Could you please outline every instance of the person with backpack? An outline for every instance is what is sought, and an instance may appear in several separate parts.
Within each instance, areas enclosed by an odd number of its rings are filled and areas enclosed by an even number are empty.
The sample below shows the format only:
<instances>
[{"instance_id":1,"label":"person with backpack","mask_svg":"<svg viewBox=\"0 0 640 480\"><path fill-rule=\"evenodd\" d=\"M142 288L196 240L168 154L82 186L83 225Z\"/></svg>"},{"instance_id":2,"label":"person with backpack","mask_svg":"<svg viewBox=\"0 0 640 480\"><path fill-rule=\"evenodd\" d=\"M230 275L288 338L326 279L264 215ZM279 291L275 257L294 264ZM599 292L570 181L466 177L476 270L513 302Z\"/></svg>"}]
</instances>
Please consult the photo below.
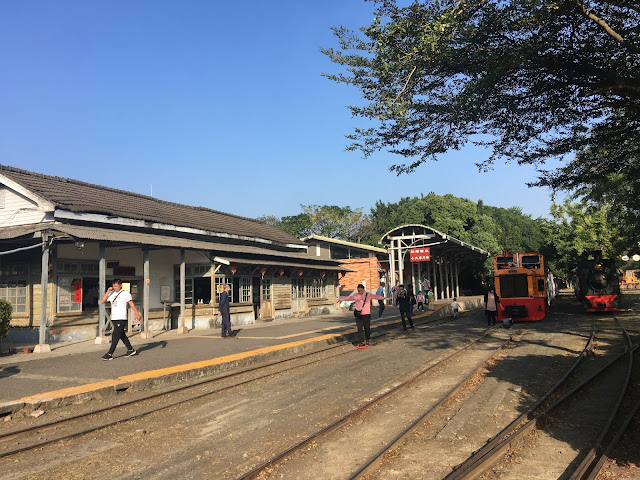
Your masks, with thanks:
<instances>
[{"instance_id":1,"label":"person with backpack","mask_svg":"<svg viewBox=\"0 0 640 480\"><path fill-rule=\"evenodd\" d=\"M386 297L366 292L363 284L359 284L357 287L357 293L350 296L342 297L339 298L338 302L347 301L354 301L354 314L358 330L359 342L356 346L356 348L368 348L370 345L370 331L371 309L371 300L385 300Z\"/></svg>"}]
</instances>

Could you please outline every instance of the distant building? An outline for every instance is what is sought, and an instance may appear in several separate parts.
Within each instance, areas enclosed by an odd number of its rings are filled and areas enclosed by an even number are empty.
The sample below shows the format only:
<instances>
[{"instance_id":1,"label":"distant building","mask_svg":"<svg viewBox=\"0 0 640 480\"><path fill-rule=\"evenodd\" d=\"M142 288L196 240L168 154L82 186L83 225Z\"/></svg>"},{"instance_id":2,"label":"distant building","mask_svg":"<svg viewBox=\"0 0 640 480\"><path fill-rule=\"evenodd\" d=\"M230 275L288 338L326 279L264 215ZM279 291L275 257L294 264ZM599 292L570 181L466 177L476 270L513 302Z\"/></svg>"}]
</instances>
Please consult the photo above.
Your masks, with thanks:
<instances>
[{"instance_id":1,"label":"distant building","mask_svg":"<svg viewBox=\"0 0 640 480\"><path fill-rule=\"evenodd\" d=\"M344 267L354 271L347 271L339 277L339 283L343 294L353 291L361 283L365 285L367 290L375 292L382 281L387 283L388 257L387 250L378 247L335 239L317 235L312 235L301 239L309 245L308 255L313 257L340 261Z\"/></svg>"}]
</instances>

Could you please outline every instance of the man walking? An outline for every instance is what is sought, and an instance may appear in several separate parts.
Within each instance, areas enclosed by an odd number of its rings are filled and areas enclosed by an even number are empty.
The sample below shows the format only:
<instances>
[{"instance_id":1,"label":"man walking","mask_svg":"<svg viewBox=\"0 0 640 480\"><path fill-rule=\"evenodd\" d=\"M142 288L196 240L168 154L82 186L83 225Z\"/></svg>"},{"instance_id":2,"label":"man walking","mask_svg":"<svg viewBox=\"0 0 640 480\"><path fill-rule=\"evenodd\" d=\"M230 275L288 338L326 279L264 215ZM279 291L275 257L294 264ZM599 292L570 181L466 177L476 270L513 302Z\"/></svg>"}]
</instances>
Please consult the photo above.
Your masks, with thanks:
<instances>
[{"instance_id":1,"label":"man walking","mask_svg":"<svg viewBox=\"0 0 640 480\"><path fill-rule=\"evenodd\" d=\"M409 292L405 290L404 285L399 285L397 297L398 304L401 316L402 325L404 331L407 331L407 327L405 317L407 318L412 329L415 330L415 328L411 316L411 300Z\"/></svg>"},{"instance_id":2,"label":"man walking","mask_svg":"<svg viewBox=\"0 0 640 480\"><path fill-rule=\"evenodd\" d=\"M378 319L382 319L383 317L383 313L385 309L385 300L383 299L378 301L379 306ZM376 291L376 295L383 297L384 297L384 291L385 283L380 281L380 285Z\"/></svg>"},{"instance_id":3,"label":"man walking","mask_svg":"<svg viewBox=\"0 0 640 480\"><path fill-rule=\"evenodd\" d=\"M113 354L119 341L122 340L127 350L126 356L129 357L137 354L137 352L132 346L125 332L128 322L127 305L133 310L136 320L140 321L141 317L132 299L131 294L127 291L122 289L122 282L119 278L112 281L112 287L109 287L100 302L104 304L108 301L111 303L111 320L113 328L111 346L108 352L102 357L102 360L108 361L113 359Z\"/></svg>"},{"instance_id":4,"label":"man walking","mask_svg":"<svg viewBox=\"0 0 640 480\"><path fill-rule=\"evenodd\" d=\"M230 316L230 294L229 296L230 284L225 284L223 291L220 295L219 304L218 308L219 310L218 314L222 316L222 325L221 338L228 338L232 337L231 325Z\"/></svg>"}]
</instances>

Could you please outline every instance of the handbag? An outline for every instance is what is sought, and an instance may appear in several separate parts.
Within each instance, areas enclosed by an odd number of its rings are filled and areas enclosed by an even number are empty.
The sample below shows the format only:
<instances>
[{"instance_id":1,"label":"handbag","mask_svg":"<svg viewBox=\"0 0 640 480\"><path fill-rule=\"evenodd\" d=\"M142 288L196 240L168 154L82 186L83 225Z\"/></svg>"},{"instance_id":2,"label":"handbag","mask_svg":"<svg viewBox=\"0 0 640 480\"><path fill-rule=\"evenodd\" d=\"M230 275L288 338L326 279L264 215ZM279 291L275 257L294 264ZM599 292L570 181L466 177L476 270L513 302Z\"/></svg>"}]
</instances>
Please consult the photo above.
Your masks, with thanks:
<instances>
[{"instance_id":1,"label":"handbag","mask_svg":"<svg viewBox=\"0 0 640 480\"><path fill-rule=\"evenodd\" d=\"M362 310L358 310L354 308L354 317L358 318L359 317L361 316L362 312ZM367 299L368 293L365 293L365 298L363 304L363 309Z\"/></svg>"}]
</instances>

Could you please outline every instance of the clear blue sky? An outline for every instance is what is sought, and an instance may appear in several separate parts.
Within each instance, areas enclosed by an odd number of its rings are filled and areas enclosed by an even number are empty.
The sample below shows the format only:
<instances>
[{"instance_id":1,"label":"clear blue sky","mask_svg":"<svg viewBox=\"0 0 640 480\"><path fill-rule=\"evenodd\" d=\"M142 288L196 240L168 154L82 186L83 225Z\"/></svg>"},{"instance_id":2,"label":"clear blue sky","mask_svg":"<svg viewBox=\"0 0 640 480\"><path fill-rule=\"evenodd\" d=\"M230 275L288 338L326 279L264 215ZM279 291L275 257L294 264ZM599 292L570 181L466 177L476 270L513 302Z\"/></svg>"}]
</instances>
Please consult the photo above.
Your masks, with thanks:
<instances>
[{"instance_id":1,"label":"clear blue sky","mask_svg":"<svg viewBox=\"0 0 640 480\"><path fill-rule=\"evenodd\" d=\"M354 123L346 106L360 101L359 91L327 80L320 74L338 70L320 51L320 47L337 46L329 27L341 25L356 28L371 22L374 4L360 0L327 0L319 2L292 0L229 2L209 0L3 0L0 4L0 160L2 164L146 194L174 202L197 205L249 217L264 215L286 216L300 213L300 204L363 207L367 214L376 201L394 202L405 196L449 193L499 207L518 206L535 217L549 214L549 191L524 185L536 176L532 168L500 164L490 173L479 173L473 164L488 156L481 148L450 154L445 160L424 165L412 175L398 177L387 169L399 159L385 152L364 161L360 153L344 151Z\"/></svg>"}]
</instances>

